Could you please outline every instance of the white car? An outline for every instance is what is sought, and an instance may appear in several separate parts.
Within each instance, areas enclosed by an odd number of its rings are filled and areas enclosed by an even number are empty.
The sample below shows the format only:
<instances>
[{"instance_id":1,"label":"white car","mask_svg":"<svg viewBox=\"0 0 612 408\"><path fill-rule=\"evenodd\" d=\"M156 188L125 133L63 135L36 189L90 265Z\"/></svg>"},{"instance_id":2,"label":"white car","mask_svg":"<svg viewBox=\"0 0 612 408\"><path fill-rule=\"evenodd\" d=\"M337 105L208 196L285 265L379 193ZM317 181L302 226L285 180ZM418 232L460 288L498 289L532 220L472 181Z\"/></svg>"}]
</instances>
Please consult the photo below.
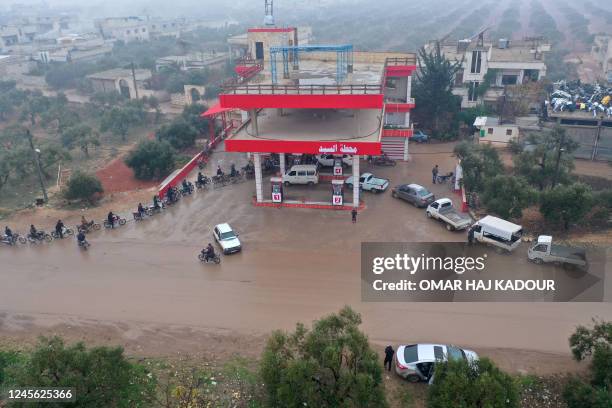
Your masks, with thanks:
<instances>
[{"instance_id":1,"label":"white car","mask_svg":"<svg viewBox=\"0 0 612 408\"><path fill-rule=\"evenodd\" d=\"M241 251L241 244L238 238L238 234L234 232L234 231L228 223L223 223L215 226L213 232L214 237L217 242L221 247L224 255L235 253Z\"/></svg>"},{"instance_id":2,"label":"white car","mask_svg":"<svg viewBox=\"0 0 612 408\"><path fill-rule=\"evenodd\" d=\"M328 167L333 167L336 159L341 159L344 167L348 166L352 166L353 157L349 155L343 155L341 156L339 155L323 154L316 156L318 162L321 166Z\"/></svg>"},{"instance_id":3,"label":"white car","mask_svg":"<svg viewBox=\"0 0 612 408\"><path fill-rule=\"evenodd\" d=\"M359 184L361 189L365 191L369 191L375 193L383 192L387 189L389 185L389 181L385 179L375 177L372 173L362 173L359 179ZM349 189L352 189L354 183L352 175L346 179L345 183Z\"/></svg>"},{"instance_id":4,"label":"white car","mask_svg":"<svg viewBox=\"0 0 612 408\"><path fill-rule=\"evenodd\" d=\"M399 345L394 358L395 362L395 370L397 374L411 382L430 382L433 376L435 363L448 361L448 359L465 360L472 362L478 361L479 357L474 351L464 349L451 345L427 344L415 344L411 345Z\"/></svg>"}]
</instances>

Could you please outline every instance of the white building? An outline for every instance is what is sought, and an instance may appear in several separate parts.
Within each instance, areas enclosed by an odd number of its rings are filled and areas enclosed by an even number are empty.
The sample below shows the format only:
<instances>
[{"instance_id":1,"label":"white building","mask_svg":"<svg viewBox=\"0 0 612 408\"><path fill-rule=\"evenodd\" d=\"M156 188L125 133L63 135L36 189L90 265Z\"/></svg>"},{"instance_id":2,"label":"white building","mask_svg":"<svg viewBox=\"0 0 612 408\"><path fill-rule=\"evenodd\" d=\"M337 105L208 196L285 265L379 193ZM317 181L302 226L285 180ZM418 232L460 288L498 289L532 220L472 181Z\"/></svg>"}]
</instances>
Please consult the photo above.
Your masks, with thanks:
<instances>
[{"instance_id":1,"label":"white building","mask_svg":"<svg viewBox=\"0 0 612 408\"><path fill-rule=\"evenodd\" d=\"M504 86L509 85L516 85L538 80L546 76L545 54L550 51L550 44L542 40L526 41L512 41L500 39L497 43L487 42L477 38L472 40L461 40L453 43L447 42L441 44L441 51L448 60L455 61L462 61L461 70L456 74L453 93L461 97L461 107L466 108L475 106L482 103L495 103L498 97L502 95ZM435 42L431 42L425 45L426 50L431 51L435 50ZM478 91L478 86L488 86L483 96Z\"/></svg>"},{"instance_id":2,"label":"white building","mask_svg":"<svg viewBox=\"0 0 612 408\"><path fill-rule=\"evenodd\" d=\"M123 41L125 44L133 41L149 41L150 35L148 25L146 20L140 17L131 17L108 18L100 19L94 21L94 25L101 35L106 39L113 39Z\"/></svg>"},{"instance_id":3,"label":"white building","mask_svg":"<svg viewBox=\"0 0 612 408\"><path fill-rule=\"evenodd\" d=\"M477 139L479 143L486 143L491 145L494 147L506 147L511 140L517 140L519 135L519 126L515 124L500 124L499 118L493 117L477 117L472 125L478 129Z\"/></svg>"}]
</instances>

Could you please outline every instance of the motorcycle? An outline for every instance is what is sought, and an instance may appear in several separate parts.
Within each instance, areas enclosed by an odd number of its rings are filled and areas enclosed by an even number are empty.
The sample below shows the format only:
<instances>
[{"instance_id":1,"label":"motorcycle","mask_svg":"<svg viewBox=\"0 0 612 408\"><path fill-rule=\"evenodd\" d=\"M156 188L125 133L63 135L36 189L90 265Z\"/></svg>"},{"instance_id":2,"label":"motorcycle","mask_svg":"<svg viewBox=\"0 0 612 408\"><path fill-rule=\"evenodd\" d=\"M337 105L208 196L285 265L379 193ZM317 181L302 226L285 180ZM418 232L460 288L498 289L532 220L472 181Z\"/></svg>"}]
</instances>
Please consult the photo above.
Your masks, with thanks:
<instances>
[{"instance_id":1,"label":"motorcycle","mask_svg":"<svg viewBox=\"0 0 612 408\"><path fill-rule=\"evenodd\" d=\"M205 176L204 177L201 182L198 180L197 179L195 185L197 189L199 189L207 187L211 183L211 179L209 177Z\"/></svg>"},{"instance_id":2,"label":"motorcycle","mask_svg":"<svg viewBox=\"0 0 612 408\"><path fill-rule=\"evenodd\" d=\"M86 234L92 231L93 230L99 230L101 229L101 225L97 223L96 224L93 220L85 224L86 225L82 224L77 225L75 229L79 232L82 232Z\"/></svg>"},{"instance_id":3,"label":"motorcycle","mask_svg":"<svg viewBox=\"0 0 612 408\"><path fill-rule=\"evenodd\" d=\"M444 175L437 175L436 180L437 183L439 184L443 184L447 182L453 178L454 174L453 172L450 172Z\"/></svg>"},{"instance_id":4,"label":"motorcycle","mask_svg":"<svg viewBox=\"0 0 612 408\"><path fill-rule=\"evenodd\" d=\"M90 243L86 240L82 240L84 241L77 241L78 243L78 247L86 251L90 246Z\"/></svg>"},{"instance_id":5,"label":"motorcycle","mask_svg":"<svg viewBox=\"0 0 612 408\"><path fill-rule=\"evenodd\" d=\"M374 165L383 166L396 166L396 161L385 155L381 156L380 156L373 159L372 162Z\"/></svg>"},{"instance_id":6,"label":"motorcycle","mask_svg":"<svg viewBox=\"0 0 612 408\"><path fill-rule=\"evenodd\" d=\"M206 259L206 258L205 254L201 253L199 255L198 253L198 258L201 262L208 263L213 263L218 264L220 263L220 259L219 255L215 254L214 257Z\"/></svg>"},{"instance_id":7,"label":"motorcycle","mask_svg":"<svg viewBox=\"0 0 612 408\"><path fill-rule=\"evenodd\" d=\"M153 204L152 204L146 208L148 216L149 215L153 215L153 214L161 212L161 210L165 209L165 205L164 201L160 200L159 202L158 200L158 207L154 207L156 206Z\"/></svg>"},{"instance_id":8,"label":"motorcycle","mask_svg":"<svg viewBox=\"0 0 612 408\"><path fill-rule=\"evenodd\" d=\"M126 224L127 220L116 215L115 215L113 220L113 224L111 225L108 221L108 219L105 219L103 223L104 227L107 228L111 228L115 225L117 224L121 226Z\"/></svg>"},{"instance_id":9,"label":"motorcycle","mask_svg":"<svg viewBox=\"0 0 612 408\"><path fill-rule=\"evenodd\" d=\"M62 230L63 236L70 236L74 234L73 230L69 228L64 226ZM60 238L60 234L56 231L55 230L51 232L51 236L56 239Z\"/></svg>"},{"instance_id":10,"label":"motorcycle","mask_svg":"<svg viewBox=\"0 0 612 408\"><path fill-rule=\"evenodd\" d=\"M27 238L28 242L33 243L40 243L44 241L49 242L53 241L53 237L49 234L43 231L38 231L36 235L37 236L28 235Z\"/></svg>"},{"instance_id":11,"label":"motorcycle","mask_svg":"<svg viewBox=\"0 0 612 408\"><path fill-rule=\"evenodd\" d=\"M0 240L0 244L1 243L12 246L17 244L18 242L24 245L27 241L25 237L18 236L20 235L16 233L13 233L11 238L5 235L4 234Z\"/></svg>"},{"instance_id":12,"label":"motorcycle","mask_svg":"<svg viewBox=\"0 0 612 408\"><path fill-rule=\"evenodd\" d=\"M194 187L192 183L191 182L187 182L187 186L185 187L183 187L179 190L181 195L183 196L190 195L193 193L194 189Z\"/></svg>"}]
</instances>

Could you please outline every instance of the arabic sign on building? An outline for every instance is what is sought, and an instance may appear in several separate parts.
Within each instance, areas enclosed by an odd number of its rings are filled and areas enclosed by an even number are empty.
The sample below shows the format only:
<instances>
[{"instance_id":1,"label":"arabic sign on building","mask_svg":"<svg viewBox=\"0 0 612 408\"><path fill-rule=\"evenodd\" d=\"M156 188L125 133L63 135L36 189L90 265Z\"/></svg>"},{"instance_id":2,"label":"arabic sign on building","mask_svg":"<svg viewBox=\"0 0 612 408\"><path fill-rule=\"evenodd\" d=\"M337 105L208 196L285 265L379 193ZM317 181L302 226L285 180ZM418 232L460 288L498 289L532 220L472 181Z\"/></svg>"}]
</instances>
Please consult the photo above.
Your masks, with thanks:
<instances>
[{"instance_id":1,"label":"arabic sign on building","mask_svg":"<svg viewBox=\"0 0 612 408\"><path fill-rule=\"evenodd\" d=\"M319 154L336 154L340 155L344 154L353 155L381 155L381 142L350 142L328 141L295 141L273 140L238 140L229 138L225 141L226 151L239 152L285 153L287 152L296 153Z\"/></svg>"}]
</instances>

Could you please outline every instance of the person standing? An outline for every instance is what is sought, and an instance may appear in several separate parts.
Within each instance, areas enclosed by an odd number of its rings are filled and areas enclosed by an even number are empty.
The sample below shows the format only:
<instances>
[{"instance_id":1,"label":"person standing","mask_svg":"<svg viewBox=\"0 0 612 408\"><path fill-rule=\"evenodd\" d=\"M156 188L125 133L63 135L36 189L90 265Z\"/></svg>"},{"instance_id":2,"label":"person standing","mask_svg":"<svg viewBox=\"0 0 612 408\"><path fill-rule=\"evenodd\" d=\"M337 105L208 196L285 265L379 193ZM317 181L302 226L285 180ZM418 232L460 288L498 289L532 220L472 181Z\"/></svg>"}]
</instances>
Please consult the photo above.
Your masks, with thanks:
<instances>
[{"instance_id":1,"label":"person standing","mask_svg":"<svg viewBox=\"0 0 612 408\"><path fill-rule=\"evenodd\" d=\"M357 211L354 207L351 212L352 219L352 223L356 223L357 219Z\"/></svg>"},{"instance_id":2,"label":"person standing","mask_svg":"<svg viewBox=\"0 0 612 408\"><path fill-rule=\"evenodd\" d=\"M388 345L385 349L385 355L384 364L385 368L389 371L391 371L391 367L394 354L394 350L392 346Z\"/></svg>"},{"instance_id":3,"label":"person standing","mask_svg":"<svg viewBox=\"0 0 612 408\"><path fill-rule=\"evenodd\" d=\"M58 220L55 227L56 234L59 238L63 239L64 237L63 233L64 225L62 221L63 220Z\"/></svg>"},{"instance_id":4,"label":"person standing","mask_svg":"<svg viewBox=\"0 0 612 408\"><path fill-rule=\"evenodd\" d=\"M436 181L439 170L437 163L432 170L432 183L435 184L436 184Z\"/></svg>"}]
</instances>

